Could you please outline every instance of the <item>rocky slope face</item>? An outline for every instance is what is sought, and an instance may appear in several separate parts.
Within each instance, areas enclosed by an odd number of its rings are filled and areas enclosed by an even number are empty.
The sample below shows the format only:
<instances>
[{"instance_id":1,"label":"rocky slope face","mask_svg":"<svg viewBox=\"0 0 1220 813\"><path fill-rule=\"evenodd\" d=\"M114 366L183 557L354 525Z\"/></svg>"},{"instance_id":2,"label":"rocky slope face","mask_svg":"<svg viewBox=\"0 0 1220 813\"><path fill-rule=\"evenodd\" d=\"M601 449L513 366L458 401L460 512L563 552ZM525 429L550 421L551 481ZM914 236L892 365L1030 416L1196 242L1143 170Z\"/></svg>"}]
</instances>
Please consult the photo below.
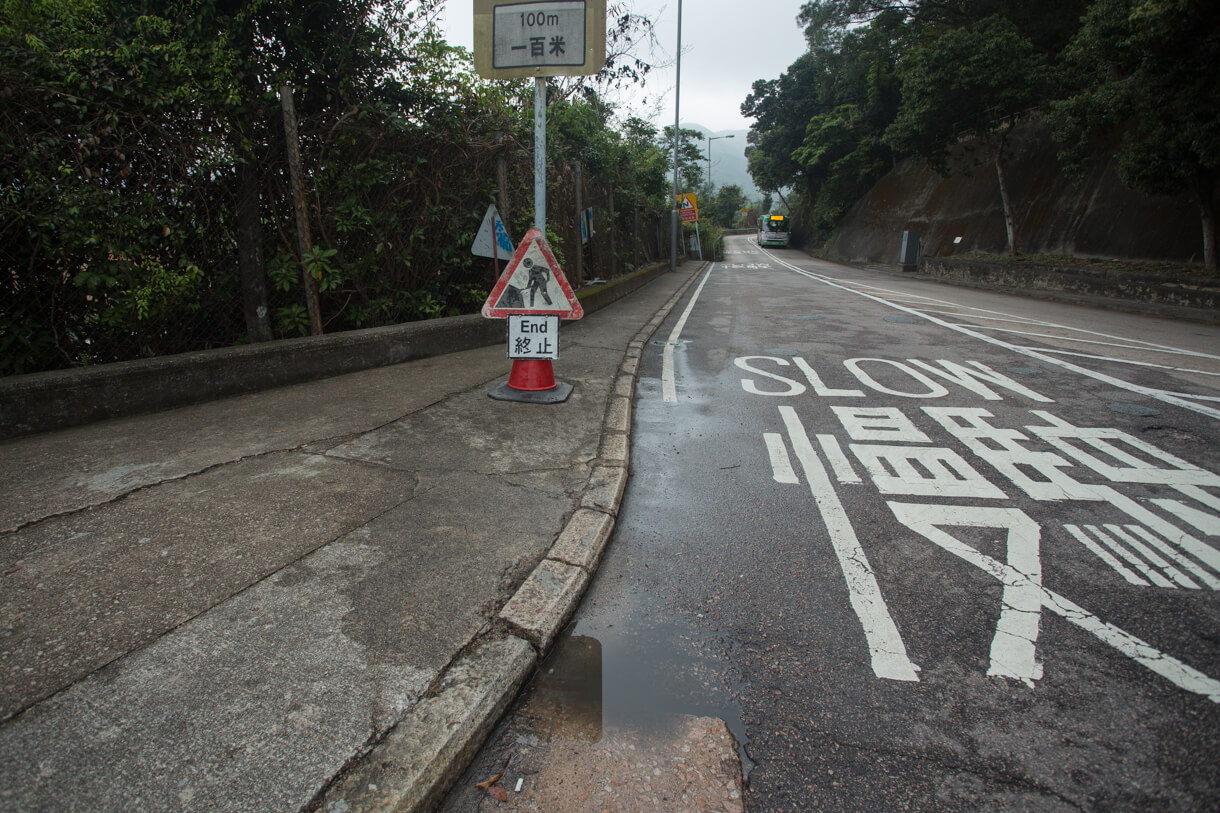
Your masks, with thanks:
<instances>
[{"instance_id":1,"label":"rocky slope face","mask_svg":"<svg viewBox=\"0 0 1220 813\"><path fill-rule=\"evenodd\" d=\"M1016 214L1018 248L1024 254L1056 254L1072 256L1202 262L1202 239L1198 207L1190 196L1149 197L1124 188L1110 164L1095 167L1079 184L1073 181L1060 168L1047 123L1033 120L1014 131L1005 169ZM953 164L958 170L943 178L918 160L904 159L852 208L825 247L828 258L848 261L897 264L903 230L918 230L925 259L976 251L1004 254L1007 243L998 185L991 158L964 144ZM964 173L973 158L983 162Z\"/></svg>"}]
</instances>

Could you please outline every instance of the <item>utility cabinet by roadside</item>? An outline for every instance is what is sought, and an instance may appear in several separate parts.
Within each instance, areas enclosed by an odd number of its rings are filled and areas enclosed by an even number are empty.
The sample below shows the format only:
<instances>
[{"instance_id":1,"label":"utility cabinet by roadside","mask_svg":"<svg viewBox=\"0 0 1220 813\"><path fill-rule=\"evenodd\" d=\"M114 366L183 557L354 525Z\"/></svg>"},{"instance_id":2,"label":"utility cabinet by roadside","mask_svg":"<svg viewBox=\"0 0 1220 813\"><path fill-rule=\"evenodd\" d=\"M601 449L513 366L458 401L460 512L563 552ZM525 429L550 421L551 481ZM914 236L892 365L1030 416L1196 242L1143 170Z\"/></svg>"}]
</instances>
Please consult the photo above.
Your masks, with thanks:
<instances>
[{"instance_id":1,"label":"utility cabinet by roadside","mask_svg":"<svg viewBox=\"0 0 1220 813\"><path fill-rule=\"evenodd\" d=\"M913 272L917 270L919 255L920 236L918 231L907 230L903 232L900 253L900 262L903 272Z\"/></svg>"}]
</instances>

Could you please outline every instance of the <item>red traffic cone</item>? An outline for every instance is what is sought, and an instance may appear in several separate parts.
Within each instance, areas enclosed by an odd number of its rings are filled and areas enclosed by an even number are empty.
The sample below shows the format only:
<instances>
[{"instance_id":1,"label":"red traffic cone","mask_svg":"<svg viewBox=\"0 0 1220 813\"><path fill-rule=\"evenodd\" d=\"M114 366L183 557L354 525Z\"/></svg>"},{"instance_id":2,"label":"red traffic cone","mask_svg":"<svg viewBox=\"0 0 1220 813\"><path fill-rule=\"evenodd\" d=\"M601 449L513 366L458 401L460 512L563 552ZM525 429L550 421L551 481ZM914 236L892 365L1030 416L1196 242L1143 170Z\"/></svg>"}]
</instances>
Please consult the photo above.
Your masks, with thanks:
<instances>
[{"instance_id":1,"label":"red traffic cone","mask_svg":"<svg viewBox=\"0 0 1220 813\"><path fill-rule=\"evenodd\" d=\"M551 359L514 359L508 381L498 385L488 392L489 396L497 400L550 404L563 402L568 398L573 390L573 385L555 380Z\"/></svg>"},{"instance_id":2,"label":"red traffic cone","mask_svg":"<svg viewBox=\"0 0 1220 813\"><path fill-rule=\"evenodd\" d=\"M516 390L531 392L544 391L554 389L557 385L554 375L551 359L514 359L507 386Z\"/></svg>"}]
</instances>

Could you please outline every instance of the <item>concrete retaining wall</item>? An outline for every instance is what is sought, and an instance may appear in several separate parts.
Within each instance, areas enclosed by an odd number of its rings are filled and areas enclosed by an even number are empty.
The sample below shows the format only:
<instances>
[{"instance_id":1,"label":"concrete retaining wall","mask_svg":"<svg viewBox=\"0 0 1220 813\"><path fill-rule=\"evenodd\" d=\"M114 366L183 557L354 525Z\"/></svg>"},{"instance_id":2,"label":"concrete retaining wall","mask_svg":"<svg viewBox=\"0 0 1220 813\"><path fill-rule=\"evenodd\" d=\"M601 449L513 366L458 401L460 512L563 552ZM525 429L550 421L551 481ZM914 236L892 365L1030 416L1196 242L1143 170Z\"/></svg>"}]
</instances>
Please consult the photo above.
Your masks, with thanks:
<instances>
[{"instance_id":1,"label":"concrete retaining wall","mask_svg":"<svg viewBox=\"0 0 1220 813\"><path fill-rule=\"evenodd\" d=\"M109 418L161 410L261 390L505 342L506 321L486 319L476 314L312 337L290 339L0 379L0 439L73 426ZM601 286L577 293L587 315L634 291L668 268L668 264L658 264Z\"/></svg>"},{"instance_id":2,"label":"concrete retaining wall","mask_svg":"<svg viewBox=\"0 0 1220 813\"><path fill-rule=\"evenodd\" d=\"M1199 275L1188 275L1171 278L1100 268L1073 266L1059 267L1032 263L949 258L926 258L919 268L923 274L946 282L1111 306L1129 310L1215 322L1220 316L1220 279Z\"/></svg>"}]
</instances>

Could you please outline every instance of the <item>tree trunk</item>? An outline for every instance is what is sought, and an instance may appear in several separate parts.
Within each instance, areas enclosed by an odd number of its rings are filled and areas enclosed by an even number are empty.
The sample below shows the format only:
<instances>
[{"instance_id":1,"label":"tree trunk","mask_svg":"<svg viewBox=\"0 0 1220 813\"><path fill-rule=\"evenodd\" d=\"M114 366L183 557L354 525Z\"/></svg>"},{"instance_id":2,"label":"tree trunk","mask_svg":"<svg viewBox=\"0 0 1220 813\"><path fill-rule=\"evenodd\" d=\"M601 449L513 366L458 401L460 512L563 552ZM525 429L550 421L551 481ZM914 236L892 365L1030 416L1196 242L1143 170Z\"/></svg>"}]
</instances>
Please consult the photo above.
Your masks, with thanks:
<instances>
[{"instance_id":1,"label":"tree trunk","mask_svg":"<svg viewBox=\"0 0 1220 813\"><path fill-rule=\"evenodd\" d=\"M608 183L609 232L608 236L610 259L606 279L612 279L618 276L618 264L616 235L617 227L617 217L615 203L614 183L612 178Z\"/></svg>"},{"instance_id":2,"label":"tree trunk","mask_svg":"<svg viewBox=\"0 0 1220 813\"><path fill-rule=\"evenodd\" d=\"M640 236L640 211L638 205L633 210L632 253L632 271L637 271L640 267L641 241Z\"/></svg>"},{"instance_id":3,"label":"tree trunk","mask_svg":"<svg viewBox=\"0 0 1220 813\"><path fill-rule=\"evenodd\" d=\"M1217 271L1217 252L1216 241L1217 235L1216 178L1216 174L1211 172L1200 172L1196 182L1195 190L1200 209L1205 268L1209 274L1215 275Z\"/></svg>"},{"instance_id":4,"label":"tree trunk","mask_svg":"<svg viewBox=\"0 0 1220 813\"><path fill-rule=\"evenodd\" d=\"M244 312L247 331L252 342L261 342L273 339L267 305L265 275L262 252L262 233L259 173L256 165L249 160L239 164L237 169L239 194L237 239L238 243L238 263L243 292Z\"/></svg>"},{"instance_id":5,"label":"tree trunk","mask_svg":"<svg viewBox=\"0 0 1220 813\"><path fill-rule=\"evenodd\" d=\"M1001 137L996 151L994 163L1000 192L1010 255L1016 257L1018 252L1017 248L1015 216L1012 208L1002 162L1006 141L1007 129Z\"/></svg>"},{"instance_id":6,"label":"tree trunk","mask_svg":"<svg viewBox=\"0 0 1220 813\"><path fill-rule=\"evenodd\" d=\"M318 296L318 281L310 274L306 264L311 248L308 215L305 199L300 161L298 137L292 86L284 85L281 89L281 96L292 197L295 205L297 232L297 245L301 266L302 281L310 324L311 335L323 334Z\"/></svg>"},{"instance_id":7,"label":"tree trunk","mask_svg":"<svg viewBox=\"0 0 1220 813\"><path fill-rule=\"evenodd\" d=\"M577 289L584 286L584 229L582 167L580 161L574 161L574 197L576 220L576 244L575 263L576 267L575 282Z\"/></svg>"},{"instance_id":8,"label":"tree trunk","mask_svg":"<svg viewBox=\"0 0 1220 813\"><path fill-rule=\"evenodd\" d=\"M499 213L511 238L511 223L508 200L508 193L507 188L508 184L507 157L503 154L499 154L496 161L497 196L499 207Z\"/></svg>"}]
</instances>

